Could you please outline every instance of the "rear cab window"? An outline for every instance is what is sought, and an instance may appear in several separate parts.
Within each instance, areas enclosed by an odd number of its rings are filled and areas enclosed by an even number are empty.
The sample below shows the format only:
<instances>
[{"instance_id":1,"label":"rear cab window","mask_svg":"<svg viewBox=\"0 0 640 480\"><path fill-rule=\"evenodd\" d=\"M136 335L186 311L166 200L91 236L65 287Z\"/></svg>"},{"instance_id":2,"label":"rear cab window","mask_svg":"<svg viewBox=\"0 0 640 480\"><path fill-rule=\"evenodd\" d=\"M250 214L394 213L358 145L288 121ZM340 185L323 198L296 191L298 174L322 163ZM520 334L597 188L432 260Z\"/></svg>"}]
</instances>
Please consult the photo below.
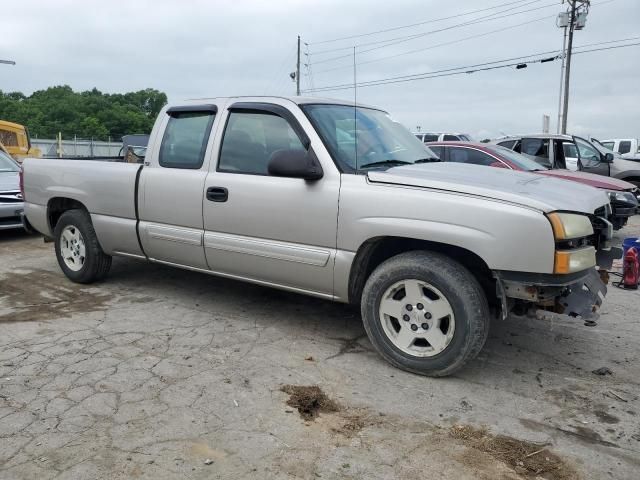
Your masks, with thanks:
<instances>
[{"instance_id":1,"label":"rear cab window","mask_svg":"<svg viewBox=\"0 0 640 480\"><path fill-rule=\"evenodd\" d=\"M507 140L509 141L505 141L497 143L497 145L507 148L511 150L512 150L516 143L516 140Z\"/></svg>"},{"instance_id":2,"label":"rear cab window","mask_svg":"<svg viewBox=\"0 0 640 480\"><path fill-rule=\"evenodd\" d=\"M489 166L495 163L500 163L495 158L488 154L472 148L458 147L448 147L449 155L449 161L457 163L462 163L479 165L484 166Z\"/></svg>"},{"instance_id":3,"label":"rear cab window","mask_svg":"<svg viewBox=\"0 0 640 480\"><path fill-rule=\"evenodd\" d=\"M528 156L540 164L547 167L551 167L552 165L549 154L549 138L522 138L520 148L520 153Z\"/></svg>"},{"instance_id":4,"label":"rear cab window","mask_svg":"<svg viewBox=\"0 0 640 480\"><path fill-rule=\"evenodd\" d=\"M631 141L620 141L620 143L618 149L618 153L623 154L629 153L631 150Z\"/></svg>"},{"instance_id":5,"label":"rear cab window","mask_svg":"<svg viewBox=\"0 0 640 480\"><path fill-rule=\"evenodd\" d=\"M444 147L443 146L435 145L429 145L428 147L430 151L432 151L439 160L443 160Z\"/></svg>"},{"instance_id":6,"label":"rear cab window","mask_svg":"<svg viewBox=\"0 0 640 480\"><path fill-rule=\"evenodd\" d=\"M159 157L159 166L166 168L189 169L200 169L203 163L209 137L217 109L213 105L208 106L180 107L171 108L167 112L170 117L165 129L160 148Z\"/></svg>"}]
</instances>

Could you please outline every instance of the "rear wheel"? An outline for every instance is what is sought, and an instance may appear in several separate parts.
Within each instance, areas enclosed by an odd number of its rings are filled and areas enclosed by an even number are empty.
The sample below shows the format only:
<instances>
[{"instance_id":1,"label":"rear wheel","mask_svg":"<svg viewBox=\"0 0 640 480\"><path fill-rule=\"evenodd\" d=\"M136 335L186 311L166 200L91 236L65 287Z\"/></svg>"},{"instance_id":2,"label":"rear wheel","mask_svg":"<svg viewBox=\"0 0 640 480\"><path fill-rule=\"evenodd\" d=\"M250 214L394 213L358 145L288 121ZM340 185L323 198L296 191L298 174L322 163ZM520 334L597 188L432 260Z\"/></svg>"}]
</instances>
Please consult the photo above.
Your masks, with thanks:
<instances>
[{"instance_id":1,"label":"rear wheel","mask_svg":"<svg viewBox=\"0 0 640 480\"><path fill-rule=\"evenodd\" d=\"M59 265L68 278L77 283L91 283L105 277L109 271L112 258L104 253L99 243L89 215L86 211L77 209L67 211L61 215L54 229L55 249Z\"/></svg>"},{"instance_id":2,"label":"rear wheel","mask_svg":"<svg viewBox=\"0 0 640 480\"><path fill-rule=\"evenodd\" d=\"M396 367L415 373L431 376L444 376L452 374L478 355L485 342L488 334L490 319L489 307L484 292L475 277L464 267L449 257L437 253L425 251L414 251L395 256L381 264L371 275L365 284L361 306L364 326L373 345L384 358Z\"/></svg>"}]
</instances>

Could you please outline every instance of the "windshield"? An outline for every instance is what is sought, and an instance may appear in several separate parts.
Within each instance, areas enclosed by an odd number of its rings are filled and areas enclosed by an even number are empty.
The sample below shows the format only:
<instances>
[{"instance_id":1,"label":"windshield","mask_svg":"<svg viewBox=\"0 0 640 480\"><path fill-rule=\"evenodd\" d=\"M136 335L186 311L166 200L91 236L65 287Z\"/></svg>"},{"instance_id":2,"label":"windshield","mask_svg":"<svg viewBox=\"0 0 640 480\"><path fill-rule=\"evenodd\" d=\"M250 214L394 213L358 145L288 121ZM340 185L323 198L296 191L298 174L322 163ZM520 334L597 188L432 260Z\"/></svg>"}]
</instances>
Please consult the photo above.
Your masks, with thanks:
<instances>
[{"instance_id":1,"label":"windshield","mask_svg":"<svg viewBox=\"0 0 640 480\"><path fill-rule=\"evenodd\" d=\"M418 139L399 123L393 121L387 113L375 109L342 105L311 104L302 106L303 111L307 114L335 161L343 172L353 172L375 168L389 168L393 166L432 160L437 161L436 155Z\"/></svg>"},{"instance_id":2,"label":"windshield","mask_svg":"<svg viewBox=\"0 0 640 480\"><path fill-rule=\"evenodd\" d=\"M13 159L6 154L0 150L0 173L5 172L19 172L20 168Z\"/></svg>"},{"instance_id":3,"label":"windshield","mask_svg":"<svg viewBox=\"0 0 640 480\"><path fill-rule=\"evenodd\" d=\"M616 152L614 152L609 148L605 146L597 140L596 139L592 139L591 145L601 153L604 155L608 154L606 153L611 153L616 157L620 157L620 155ZM587 140L579 139L585 142ZM577 139L580 137L576 137Z\"/></svg>"},{"instance_id":4,"label":"windshield","mask_svg":"<svg viewBox=\"0 0 640 480\"><path fill-rule=\"evenodd\" d=\"M547 170L547 168L539 164L535 161L527 157L502 146L496 145L485 145L486 148L509 161L525 171L532 171Z\"/></svg>"}]
</instances>

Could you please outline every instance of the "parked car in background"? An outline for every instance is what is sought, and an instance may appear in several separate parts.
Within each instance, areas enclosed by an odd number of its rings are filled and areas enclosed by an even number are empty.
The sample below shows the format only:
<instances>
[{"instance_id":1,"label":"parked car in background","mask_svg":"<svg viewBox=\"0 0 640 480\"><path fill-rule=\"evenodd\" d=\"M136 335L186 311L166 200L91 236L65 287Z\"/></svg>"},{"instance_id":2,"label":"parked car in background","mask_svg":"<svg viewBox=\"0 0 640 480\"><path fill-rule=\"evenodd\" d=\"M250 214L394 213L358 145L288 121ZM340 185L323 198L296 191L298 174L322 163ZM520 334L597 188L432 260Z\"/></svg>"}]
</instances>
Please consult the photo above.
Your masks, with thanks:
<instances>
[{"instance_id":1,"label":"parked car in background","mask_svg":"<svg viewBox=\"0 0 640 480\"><path fill-rule=\"evenodd\" d=\"M128 135L123 135L122 140L123 146L118 154L123 157L124 161L128 163L142 163L144 160L149 139L149 134L132 134Z\"/></svg>"},{"instance_id":2,"label":"parked car in background","mask_svg":"<svg viewBox=\"0 0 640 480\"><path fill-rule=\"evenodd\" d=\"M296 97L238 97L195 100L163 108L152 131L144 164L56 159L25 159L23 177L26 218L40 232L54 240L57 259L63 273L74 282L89 283L106 277L115 254L298 292L335 301L360 304L364 326L374 348L391 364L415 373L436 376L449 375L477 356L487 337L492 312L505 317L511 310L545 307L585 319L595 315L607 290L597 274L591 217L608 208L608 196L594 188L530 173L470 166L430 163L434 153L381 110L336 100Z\"/></svg>"},{"instance_id":3,"label":"parked car in background","mask_svg":"<svg viewBox=\"0 0 640 480\"><path fill-rule=\"evenodd\" d=\"M574 160L578 170L605 176L621 179L640 187L640 163L616 157L613 152L596 143L577 136L554 134L534 134L530 135L511 136L495 139L491 143L505 147L522 154L535 161L542 166L552 169L566 169Z\"/></svg>"},{"instance_id":4,"label":"parked car in background","mask_svg":"<svg viewBox=\"0 0 640 480\"><path fill-rule=\"evenodd\" d=\"M14 229L23 227L21 217L24 207L23 198L20 189L19 175L21 167L14 159L4 152L0 150L0 230Z\"/></svg>"},{"instance_id":5,"label":"parked car in background","mask_svg":"<svg viewBox=\"0 0 640 480\"><path fill-rule=\"evenodd\" d=\"M461 133L433 133L415 132L414 135L420 140L424 143L438 141L473 141L472 135Z\"/></svg>"},{"instance_id":6,"label":"parked car in background","mask_svg":"<svg viewBox=\"0 0 640 480\"><path fill-rule=\"evenodd\" d=\"M625 181L584 172L574 172L566 170L553 170L543 166L527 157L499 145L483 143L461 142L436 142L427 145L442 161L481 165L520 171L526 171L583 184L603 190L609 195L612 211L607 215L601 213L600 218L593 217L595 231L599 232L598 241L598 246L606 247L606 242L610 237L607 226L609 222L615 230L621 229L627 222L629 217L635 215L638 211L639 202L636 197L638 193L638 187ZM602 223L602 219L608 220Z\"/></svg>"},{"instance_id":7,"label":"parked car in background","mask_svg":"<svg viewBox=\"0 0 640 480\"><path fill-rule=\"evenodd\" d=\"M609 139L605 140L601 140L599 144L610 150L621 155L621 157L626 159L640 161L640 147L638 139Z\"/></svg>"}]
</instances>

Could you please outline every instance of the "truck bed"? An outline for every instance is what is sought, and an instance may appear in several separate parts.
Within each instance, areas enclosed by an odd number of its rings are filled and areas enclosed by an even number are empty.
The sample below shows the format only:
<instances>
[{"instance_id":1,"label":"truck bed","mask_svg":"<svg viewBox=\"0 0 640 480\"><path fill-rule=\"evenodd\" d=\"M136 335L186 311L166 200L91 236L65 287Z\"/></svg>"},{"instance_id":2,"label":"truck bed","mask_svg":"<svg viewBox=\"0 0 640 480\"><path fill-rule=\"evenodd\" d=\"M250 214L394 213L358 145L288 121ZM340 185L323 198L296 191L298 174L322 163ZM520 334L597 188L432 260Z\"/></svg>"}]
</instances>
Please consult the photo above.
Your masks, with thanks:
<instances>
[{"instance_id":1,"label":"truck bed","mask_svg":"<svg viewBox=\"0 0 640 480\"><path fill-rule=\"evenodd\" d=\"M39 231L51 235L46 216L47 205L59 198L70 198L83 204L92 215L102 215L136 221L136 210L137 176L143 165L120 162L65 158L59 159L35 158L27 158L23 163L25 182L25 195L30 211L30 218L37 218L37 223L31 222Z\"/></svg>"}]
</instances>

